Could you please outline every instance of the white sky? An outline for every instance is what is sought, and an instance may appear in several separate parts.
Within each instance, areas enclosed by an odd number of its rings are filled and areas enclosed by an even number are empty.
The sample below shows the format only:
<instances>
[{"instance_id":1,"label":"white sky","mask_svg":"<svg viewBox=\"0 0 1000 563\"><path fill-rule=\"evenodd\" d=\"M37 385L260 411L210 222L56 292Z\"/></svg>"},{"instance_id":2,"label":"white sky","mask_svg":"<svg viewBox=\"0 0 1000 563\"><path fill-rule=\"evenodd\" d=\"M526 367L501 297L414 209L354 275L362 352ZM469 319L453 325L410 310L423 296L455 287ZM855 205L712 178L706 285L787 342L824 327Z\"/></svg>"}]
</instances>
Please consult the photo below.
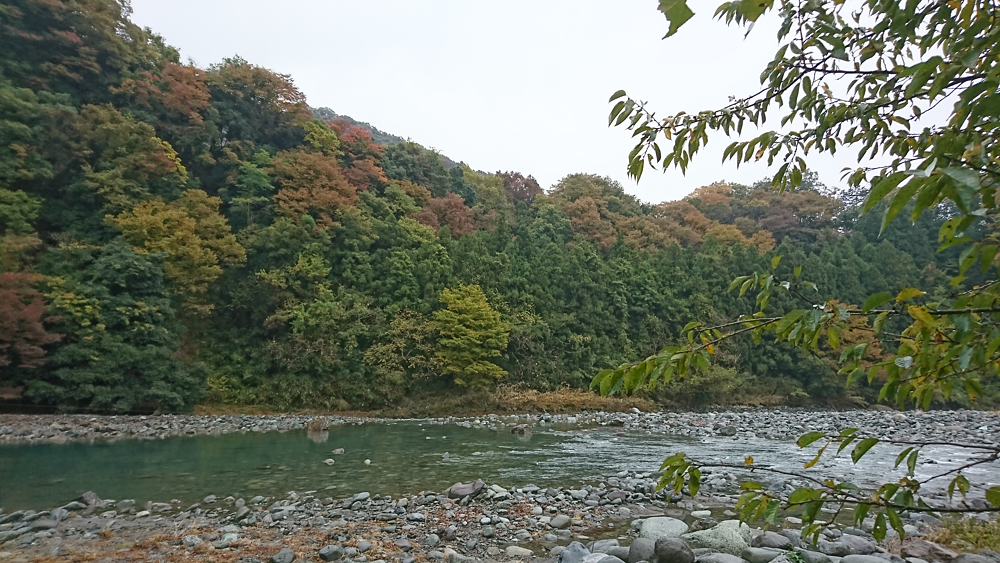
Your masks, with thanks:
<instances>
[{"instance_id":1,"label":"white sky","mask_svg":"<svg viewBox=\"0 0 1000 563\"><path fill-rule=\"evenodd\" d=\"M133 21L159 33L186 58L204 67L236 53L253 63L292 76L312 107L324 106L435 149L480 171L515 170L535 176L546 189L566 174L582 172L611 176L641 199L654 202L679 199L697 187L719 180L750 183L773 173L762 163L737 168L731 163L721 164L721 151L730 141L721 136L714 138L683 176L678 170L646 172L638 186L624 172L632 139L624 128L607 128L608 97L620 87L636 98L650 100L659 114L711 109L726 103L729 96L755 92L759 74L776 50L775 21L761 22L745 40L741 29L728 27L710 17L720 0L688 0L698 14L673 37L661 40L668 27L654 0L509 0L501 3L472 0L285 0L279 3L254 0L133 0ZM840 169L853 164L849 154L836 157L814 156L809 164L828 185L840 185Z\"/></svg>"}]
</instances>

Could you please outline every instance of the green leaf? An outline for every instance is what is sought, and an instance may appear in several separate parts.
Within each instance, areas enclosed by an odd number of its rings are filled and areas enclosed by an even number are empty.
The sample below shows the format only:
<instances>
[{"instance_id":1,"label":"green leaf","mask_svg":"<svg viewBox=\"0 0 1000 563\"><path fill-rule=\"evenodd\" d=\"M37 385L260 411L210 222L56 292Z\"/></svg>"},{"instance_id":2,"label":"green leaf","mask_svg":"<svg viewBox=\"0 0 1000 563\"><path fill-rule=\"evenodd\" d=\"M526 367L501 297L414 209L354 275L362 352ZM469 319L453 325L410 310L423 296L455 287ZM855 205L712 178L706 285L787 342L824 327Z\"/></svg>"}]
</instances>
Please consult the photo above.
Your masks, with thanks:
<instances>
[{"instance_id":1,"label":"green leaf","mask_svg":"<svg viewBox=\"0 0 1000 563\"><path fill-rule=\"evenodd\" d=\"M866 313L876 308L893 299L892 295L887 292L879 292L868 297L865 302L862 308L862 312Z\"/></svg>"},{"instance_id":2,"label":"green leaf","mask_svg":"<svg viewBox=\"0 0 1000 563\"><path fill-rule=\"evenodd\" d=\"M608 99L609 103L619 98L626 96L626 92L623 90L618 90Z\"/></svg>"},{"instance_id":3,"label":"green leaf","mask_svg":"<svg viewBox=\"0 0 1000 563\"><path fill-rule=\"evenodd\" d=\"M816 497L816 489L805 487L795 489L789 496L787 501L791 504L800 504L812 500Z\"/></svg>"},{"instance_id":4,"label":"green leaf","mask_svg":"<svg viewBox=\"0 0 1000 563\"><path fill-rule=\"evenodd\" d=\"M839 330L837 327L831 326L827 331L827 339L830 345L833 350L837 350L839 346L840 341Z\"/></svg>"},{"instance_id":5,"label":"green leaf","mask_svg":"<svg viewBox=\"0 0 1000 563\"><path fill-rule=\"evenodd\" d=\"M895 300L898 302L902 302L913 298L925 295L925 292L915 288L909 287L902 290L897 296Z\"/></svg>"},{"instance_id":6,"label":"green leaf","mask_svg":"<svg viewBox=\"0 0 1000 563\"><path fill-rule=\"evenodd\" d=\"M670 37L676 33L678 29L692 17L694 13L687 5L685 0L660 0L659 5L659 10L663 13L670 24L668 31L664 38Z\"/></svg>"},{"instance_id":7,"label":"green leaf","mask_svg":"<svg viewBox=\"0 0 1000 563\"><path fill-rule=\"evenodd\" d=\"M690 495L693 497L697 495L700 489L700 485L701 473L699 469L695 468L691 468L689 472L689 479L688 486Z\"/></svg>"},{"instance_id":8,"label":"green leaf","mask_svg":"<svg viewBox=\"0 0 1000 563\"><path fill-rule=\"evenodd\" d=\"M801 449L811 444L826 435L822 432L810 432L799 437L796 443Z\"/></svg>"},{"instance_id":9,"label":"green leaf","mask_svg":"<svg viewBox=\"0 0 1000 563\"><path fill-rule=\"evenodd\" d=\"M856 464L873 446L879 442L879 440L874 438L863 438L851 452L852 461Z\"/></svg>"},{"instance_id":10,"label":"green leaf","mask_svg":"<svg viewBox=\"0 0 1000 563\"><path fill-rule=\"evenodd\" d=\"M782 256L779 255L774 257L771 259L772 270L776 270L777 267L781 260Z\"/></svg>"},{"instance_id":11,"label":"green leaf","mask_svg":"<svg viewBox=\"0 0 1000 563\"><path fill-rule=\"evenodd\" d=\"M989 502L992 506L996 507L1000 507L1000 486L994 486L987 489L985 494L987 502Z\"/></svg>"},{"instance_id":12,"label":"green leaf","mask_svg":"<svg viewBox=\"0 0 1000 563\"><path fill-rule=\"evenodd\" d=\"M941 170L944 174L953 179L961 186L977 190L980 188L980 180L979 173L971 169L962 167L948 167Z\"/></svg>"},{"instance_id":13,"label":"green leaf","mask_svg":"<svg viewBox=\"0 0 1000 563\"><path fill-rule=\"evenodd\" d=\"M906 178L906 174L902 172L896 172L873 183L870 191L864 203L863 212L868 212L873 208Z\"/></svg>"},{"instance_id":14,"label":"green leaf","mask_svg":"<svg viewBox=\"0 0 1000 563\"><path fill-rule=\"evenodd\" d=\"M880 235L883 233L888 225L901 210L908 204L919 187L922 183L915 181L911 181L897 191L890 204L886 210L883 219L880 229Z\"/></svg>"}]
</instances>

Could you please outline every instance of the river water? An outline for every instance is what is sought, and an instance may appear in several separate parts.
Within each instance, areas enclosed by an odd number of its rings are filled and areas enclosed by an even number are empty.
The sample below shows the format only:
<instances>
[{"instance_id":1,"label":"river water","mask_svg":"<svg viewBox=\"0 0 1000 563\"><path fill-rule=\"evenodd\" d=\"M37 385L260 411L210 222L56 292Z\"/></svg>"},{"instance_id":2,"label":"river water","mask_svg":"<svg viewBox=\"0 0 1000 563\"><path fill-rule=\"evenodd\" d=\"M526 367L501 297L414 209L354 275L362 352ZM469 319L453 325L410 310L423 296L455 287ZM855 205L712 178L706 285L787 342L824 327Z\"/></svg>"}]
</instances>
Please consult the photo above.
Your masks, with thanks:
<instances>
[{"instance_id":1,"label":"river water","mask_svg":"<svg viewBox=\"0 0 1000 563\"><path fill-rule=\"evenodd\" d=\"M361 491L393 495L443 489L454 482L480 479L508 487L528 484L569 486L597 482L620 471L654 472L666 456L681 450L702 461L740 463L749 454L759 463L799 471L816 449L801 450L792 442L741 436L696 438L611 428L559 425L538 427L529 437L512 434L508 428L467 427L419 420L342 425L320 433L297 431L86 443L15 445L0 446L0 506L6 510L50 508L64 504L90 489L103 498L164 502L174 499L194 503L208 494L239 497L284 495L291 491L321 491L321 496L342 497ZM891 467L896 451L876 448L856 467L845 454L820 463L811 473L844 478L862 486L903 475ZM948 448L925 449L925 458L936 461L927 471L943 472L962 463L967 457L963 452ZM974 484L1000 480L998 468L990 467L966 474ZM341 447L344 454L331 453Z\"/></svg>"}]
</instances>

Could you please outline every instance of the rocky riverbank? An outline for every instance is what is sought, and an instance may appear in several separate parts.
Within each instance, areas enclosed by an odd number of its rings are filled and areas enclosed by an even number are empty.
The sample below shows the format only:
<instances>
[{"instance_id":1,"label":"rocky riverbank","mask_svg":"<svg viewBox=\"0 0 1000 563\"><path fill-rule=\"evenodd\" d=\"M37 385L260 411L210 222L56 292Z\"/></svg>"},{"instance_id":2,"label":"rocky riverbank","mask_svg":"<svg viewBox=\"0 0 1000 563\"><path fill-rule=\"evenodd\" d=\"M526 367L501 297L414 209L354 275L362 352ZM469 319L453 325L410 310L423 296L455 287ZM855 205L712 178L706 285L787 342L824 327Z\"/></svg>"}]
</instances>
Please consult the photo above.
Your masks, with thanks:
<instances>
[{"instance_id":1,"label":"rocky riverbank","mask_svg":"<svg viewBox=\"0 0 1000 563\"><path fill-rule=\"evenodd\" d=\"M667 433L690 437L721 436L751 436L775 440L792 440L800 434L811 431L837 432L848 427L859 428L862 433L884 438L993 444L1000 443L1000 413L981 411L920 411L900 412L884 410L820 411L797 409L743 409L715 412L640 412L636 408L630 413L606 413L503 415L496 414L479 417L423 419L428 423L491 427L564 424L583 426L616 426L628 430L655 433ZM358 417L295 415L229 415L207 416L184 415L123 416L54 415L0 415L0 443L62 443L73 441L136 439L159 439L181 436L214 435L242 432L280 432L305 429L312 420L325 427L346 424L382 423L387 419Z\"/></svg>"},{"instance_id":2,"label":"rocky riverbank","mask_svg":"<svg viewBox=\"0 0 1000 563\"><path fill-rule=\"evenodd\" d=\"M181 508L175 501L137 506L133 500L102 500L91 492L59 508L39 512L21 511L0 515L0 561L211 561L249 563L290 563L294 561L339 561L343 563L411 563L430 561L466 563L476 560L513 560L568 563L950 563L1000 563L997 554L961 554L918 538L932 530L936 520L925 516L906 518L907 540L893 539L879 545L869 534L870 522L860 529L835 525L814 545L800 539L797 519L787 517L777 530L763 531L739 524L723 499L707 497L669 499L654 490L654 477L625 472L581 488L502 487L478 481L396 498L363 492L344 498L323 498L314 492L289 493L286 498L205 498L202 502Z\"/></svg>"}]
</instances>

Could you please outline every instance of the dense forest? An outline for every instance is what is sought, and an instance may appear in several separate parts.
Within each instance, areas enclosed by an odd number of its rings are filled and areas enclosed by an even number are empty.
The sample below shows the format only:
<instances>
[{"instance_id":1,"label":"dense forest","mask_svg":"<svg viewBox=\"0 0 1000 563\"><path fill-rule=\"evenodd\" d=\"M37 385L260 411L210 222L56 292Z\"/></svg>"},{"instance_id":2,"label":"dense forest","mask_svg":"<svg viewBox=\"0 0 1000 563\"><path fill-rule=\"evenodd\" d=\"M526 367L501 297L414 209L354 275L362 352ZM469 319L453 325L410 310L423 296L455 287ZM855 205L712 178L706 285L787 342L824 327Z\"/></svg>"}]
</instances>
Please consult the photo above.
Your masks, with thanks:
<instances>
[{"instance_id":1,"label":"dense forest","mask_svg":"<svg viewBox=\"0 0 1000 563\"><path fill-rule=\"evenodd\" d=\"M701 188L682 200L651 205L637 200L610 178L571 173L546 190L525 171L486 173L328 110L310 108L291 78L235 56L203 69L182 62L178 51L130 21L127 0L13 0L0 8L0 380L23 395L16 402L95 412L183 411L200 402L265 405L276 408L370 409L397 403L416 393L441 394L508 383L535 389L586 388L598 370L649 355L676 338L689 319L727 320L753 310L753 301L724 291L735 276L770 269L772 256L783 256L779 270L799 266L817 286L816 302L832 295L859 303L869 294L920 284L947 293L955 256L934 253L940 216L925 213L916 226L897 219L881 237L877 213L860 215L858 195L829 189L813 177L794 193L721 182ZM811 356L782 345L751 346L749 341L719 351L720 365L661 392L675 402L702 403L769 397L776 401L845 404L875 398L867 388L845 388L833 357Z\"/></svg>"}]
</instances>

